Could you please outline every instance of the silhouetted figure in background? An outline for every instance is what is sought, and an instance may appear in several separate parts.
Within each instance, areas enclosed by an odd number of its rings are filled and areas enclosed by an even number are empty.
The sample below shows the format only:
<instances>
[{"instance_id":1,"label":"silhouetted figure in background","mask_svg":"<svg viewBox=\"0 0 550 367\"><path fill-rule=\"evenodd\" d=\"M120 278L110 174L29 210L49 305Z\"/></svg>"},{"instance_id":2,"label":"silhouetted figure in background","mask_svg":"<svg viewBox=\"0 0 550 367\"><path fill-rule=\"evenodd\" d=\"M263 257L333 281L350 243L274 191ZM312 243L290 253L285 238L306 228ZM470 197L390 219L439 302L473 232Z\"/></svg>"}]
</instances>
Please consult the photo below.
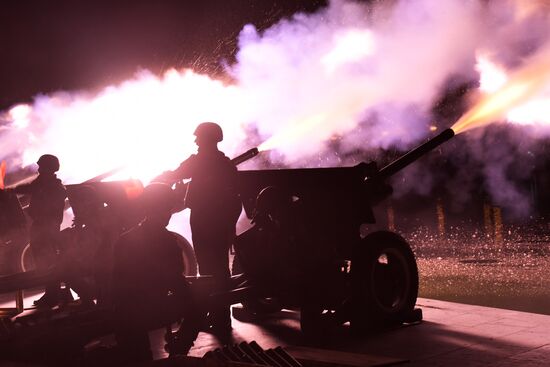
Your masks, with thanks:
<instances>
[{"instance_id":1,"label":"silhouetted figure in background","mask_svg":"<svg viewBox=\"0 0 550 367\"><path fill-rule=\"evenodd\" d=\"M240 214L242 205L235 187L237 169L225 155L218 149L217 144L223 140L223 133L221 128L218 124L211 122L205 122L198 125L194 133L196 137L195 142L198 147L198 153L189 157L176 170L163 173L163 178L172 183L184 179L192 179L187 190L185 201L186 206L191 209L190 222L193 244L197 259L200 274L213 276L216 290L220 291L227 288L230 276L228 253L235 236L236 223ZM213 332L220 333L228 333L231 329L230 311L228 305L218 305L210 312L209 322Z\"/></svg>"},{"instance_id":2,"label":"silhouetted figure in background","mask_svg":"<svg viewBox=\"0 0 550 367\"><path fill-rule=\"evenodd\" d=\"M60 226L62 222L66 196L66 190L60 179L56 178L56 173L61 166L57 157L46 153L37 160L39 176L30 183L17 186L9 190L18 194L31 196L28 212L32 222L30 229L30 246L37 270L47 270L56 264L60 230ZM34 303L38 306L53 307L61 301L61 291L59 282L54 282L46 286L45 294Z\"/></svg>"},{"instance_id":3,"label":"silhouetted figure in background","mask_svg":"<svg viewBox=\"0 0 550 367\"><path fill-rule=\"evenodd\" d=\"M73 224L71 228L63 232L65 241L60 264L66 279L66 284L80 296L80 304L84 306L94 306L94 297L99 304L109 304L110 298L110 281L112 274L112 244L121 233L116 229L116 221L113 217L94 187L90 185L79 185L68 190L68 194L74 214Z\"/></svg>"},{"instance_id":4,"label":"silhouetted figure in background","mask_svg":"<svg viewBox=\"0 0 550 367\"><path fill-rule=\"evenodd\" d=\"M168 325L184 317L184 322L170 348L182 354L186 354L198 334L198 323L200 319L196 315L196 308L187 283L184 277L184 267L182 255L175 236L166 229L170 219L175 199L172 191L168 185L157 183L145 187L142 197L146 217L142 223L122 235L114 247L113 296L117 326L117 343L122 354L132 360L141 360L152 359L148 336L148 330L164 325ZM162 320L159 326L159 316Z\"/></svg>"}]
</instances>

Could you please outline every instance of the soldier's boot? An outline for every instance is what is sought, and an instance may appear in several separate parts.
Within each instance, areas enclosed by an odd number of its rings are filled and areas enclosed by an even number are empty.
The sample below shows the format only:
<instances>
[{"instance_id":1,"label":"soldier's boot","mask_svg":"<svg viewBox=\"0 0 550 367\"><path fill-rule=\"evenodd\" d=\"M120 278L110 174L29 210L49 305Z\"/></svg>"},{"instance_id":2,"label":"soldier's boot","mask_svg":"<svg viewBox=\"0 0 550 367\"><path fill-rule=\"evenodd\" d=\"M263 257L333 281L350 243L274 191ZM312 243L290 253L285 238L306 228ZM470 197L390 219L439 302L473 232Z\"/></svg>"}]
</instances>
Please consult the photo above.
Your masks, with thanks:
<instances>
[{"instance_id":1,"label":"soldier's boot","mask_svg":"<svg viewBox=\"0 0 550 367\"><path fill-rule=\"evenodd\" d=\"M71 292L69 287L59 288L59 301L62 303L68 303L74 301L74 298Z\"/></svg>"},{"instance_id":2,"label":"soldier's boot","mask_svg":"<svg viewBox=\"0 0 550 367\"><path fill-rule=\"evenodd\" d=\"M192 347L196 338L198 335L199 328L195 322L191 323L183 321L180 327L177 332L172 332L170 327L167 327L167 331L165 335L165 339L166 343L164 349L168 352L170 357L181 355L187 355L189 351Z\"/></svg>"},{"instance_id":3,"label":"soldier's boot","mask_svg":"<svg viewBox=\"0 0 550 367\"><path fill-rule=\"evenodd\" d=\"M216 307L216 309L209 313L209 318L210 328L209 332L221 338L229 338L232 333L231 316L229 307L225 306L221 307Z\"/></svg>"},{"instance_id":4,"label":"soldier's boot","mask_svg":"<svg viewBox=\"0 0 550 367\"><path fill-rule=\"evenodd\" d=\"M60 289L58 284L53 285L49 285L46 287L44 295L39 299L34 301L33 303L36 307L43 308L50 308L55 306L60 303Z\"/></svg>"},{"instance_id":5,"label":"soldier's boot","mask_svg":"<svg viewBox=\"0 0 550 367\"><path fill-rule=\"evenodd\" d=\"M164 346L165 351L168 352L170 357L178 356L186 356L194 344L194 338L187 337L178 335L173 335L170 339Z\"/></svg>"}]
</instances>

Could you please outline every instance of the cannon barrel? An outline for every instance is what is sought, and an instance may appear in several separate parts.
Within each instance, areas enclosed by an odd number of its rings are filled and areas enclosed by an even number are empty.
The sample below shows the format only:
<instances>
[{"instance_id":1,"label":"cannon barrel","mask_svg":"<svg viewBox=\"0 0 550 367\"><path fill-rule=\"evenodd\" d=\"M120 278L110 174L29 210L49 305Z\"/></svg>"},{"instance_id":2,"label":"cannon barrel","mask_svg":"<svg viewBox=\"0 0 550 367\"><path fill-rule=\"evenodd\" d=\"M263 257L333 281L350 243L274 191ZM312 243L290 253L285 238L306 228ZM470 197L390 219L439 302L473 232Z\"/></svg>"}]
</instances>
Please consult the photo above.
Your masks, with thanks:
<instances>
[{"instance_id":1,"label":"cannon barrel","mask_svg":"<svg viewBox=\"0 0 550 367\"><path fill-rule=\"evenodd\" d=\"M247 151L231 159L231 162L236 166L254 157L259 154L259 152L258 148L252 148Z\"/></svg>"},{"instance_id":2,"label":"cannon barrel","mask_svg":"<svg viewBox=\"0 0 550 367\"><path fill-rule=\"evenodd\" d=\"M121 166L112 169L101 174L91 178L81 183L82 184L86 184L95 182L99 182L106 178L107 178L122 170L123 167Z\"/></svg>"},{"instance_id":3,"label":"cannon barrel","mask_svg":"<svg viewBox=\"0 0 550 367\"><path fill-rule=\"evenodd\" d=\"M379 170L377 174L371 178L380 179L386 179L409 165L440 145L452 138L455 134L451 128L448 128L440 133L440 134L429 140L425 143L410 151L396 160Z\"/></svg>"}]
</instances>

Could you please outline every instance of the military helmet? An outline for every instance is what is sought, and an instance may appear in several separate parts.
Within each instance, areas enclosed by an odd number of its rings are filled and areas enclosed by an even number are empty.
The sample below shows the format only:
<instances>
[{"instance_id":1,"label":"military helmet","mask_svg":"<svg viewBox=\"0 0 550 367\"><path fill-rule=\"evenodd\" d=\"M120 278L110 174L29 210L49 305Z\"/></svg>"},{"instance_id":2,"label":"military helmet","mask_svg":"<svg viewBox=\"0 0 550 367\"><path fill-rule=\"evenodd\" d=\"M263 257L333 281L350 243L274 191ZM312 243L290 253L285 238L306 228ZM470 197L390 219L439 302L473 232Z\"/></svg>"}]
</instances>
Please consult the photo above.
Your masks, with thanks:
<instances>
[{"instance_id":1,"label":"military helmet","mask_svg":"<svg viewBox=\"0 0 550 367\"><path fill-rule=\"evenodd\" d=\"M175 203L175 196L173 191L169 185L163 183L155 182L145 187L141 196L141 199L143 206L146 210L150 210L154 211L159 210L170 210L174 207Z\"/></svg>"},{"instance_id":2,"label":"military helmet","mask_svg":"<svg viewBox=\"0 0 550 367\"><path fill-rule=\"evenodd\" d=\"M50 173L56 172L60 169L60 165L59 160L56 156L49 154L44 154L38 159L37 163L39 167L40 170L44 172L52 172Z\"/></svg>"},{"instance_id":3,"label":"military helmet","mask_svg":"<svg viewBox=\"0 0 550 367\"><path fill-rule=\"evenodd\" d=\"M211 122L203 122L198 125L194 131L194 135L202 139L217 142L221 142L223 139L223 132L221 127L217 123Z\"/></svg>"}]
</instances>

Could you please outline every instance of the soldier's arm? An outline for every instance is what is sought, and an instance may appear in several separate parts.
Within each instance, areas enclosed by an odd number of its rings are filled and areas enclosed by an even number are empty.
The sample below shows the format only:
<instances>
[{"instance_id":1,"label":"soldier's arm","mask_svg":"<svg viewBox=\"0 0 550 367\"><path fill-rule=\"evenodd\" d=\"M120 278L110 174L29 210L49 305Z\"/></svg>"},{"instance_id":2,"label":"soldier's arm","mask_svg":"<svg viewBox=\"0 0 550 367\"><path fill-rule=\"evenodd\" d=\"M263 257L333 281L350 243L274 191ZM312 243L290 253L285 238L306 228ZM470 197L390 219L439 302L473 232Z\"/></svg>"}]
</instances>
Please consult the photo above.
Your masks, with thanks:
<instances>
[{"instance_id":1,"label":"soldier's arm","mask_svg":"<svg viewBox=\"0 0 550 367\"><path fill-rule=\"evenodd\" d=\"M28 184L23 184L12 188L6 189L6 191L22 195L29 195L32 193L34 185L32 184L34 183L26 183Z\"/></svg>"},{"instance_id":2,"label":"soldier's arm","mask_svg":"<svg viewBox=\"0 0 550 367\"><path fill-rule=\"evenodd\" d=\"M196 159L196 155L191 155L190 157L181 163L179 167L174 170L174 175L178 180L187 179L191 178L192 177Z\"/></svg>"},{"instance_id":3,"label":"soldier's arm","mask_svg":"<svg viewBox=\"0 0 550 367\"><path fill-rule=\"evenodd\" d=\"M187 179L192 177L192 168L194 165L195 155L191 155L190 157L181 163L179 167L172 171L166 171L161 174L151 181L162 182L172 184L183 179Z\"/></svg>"}]
</instances>

